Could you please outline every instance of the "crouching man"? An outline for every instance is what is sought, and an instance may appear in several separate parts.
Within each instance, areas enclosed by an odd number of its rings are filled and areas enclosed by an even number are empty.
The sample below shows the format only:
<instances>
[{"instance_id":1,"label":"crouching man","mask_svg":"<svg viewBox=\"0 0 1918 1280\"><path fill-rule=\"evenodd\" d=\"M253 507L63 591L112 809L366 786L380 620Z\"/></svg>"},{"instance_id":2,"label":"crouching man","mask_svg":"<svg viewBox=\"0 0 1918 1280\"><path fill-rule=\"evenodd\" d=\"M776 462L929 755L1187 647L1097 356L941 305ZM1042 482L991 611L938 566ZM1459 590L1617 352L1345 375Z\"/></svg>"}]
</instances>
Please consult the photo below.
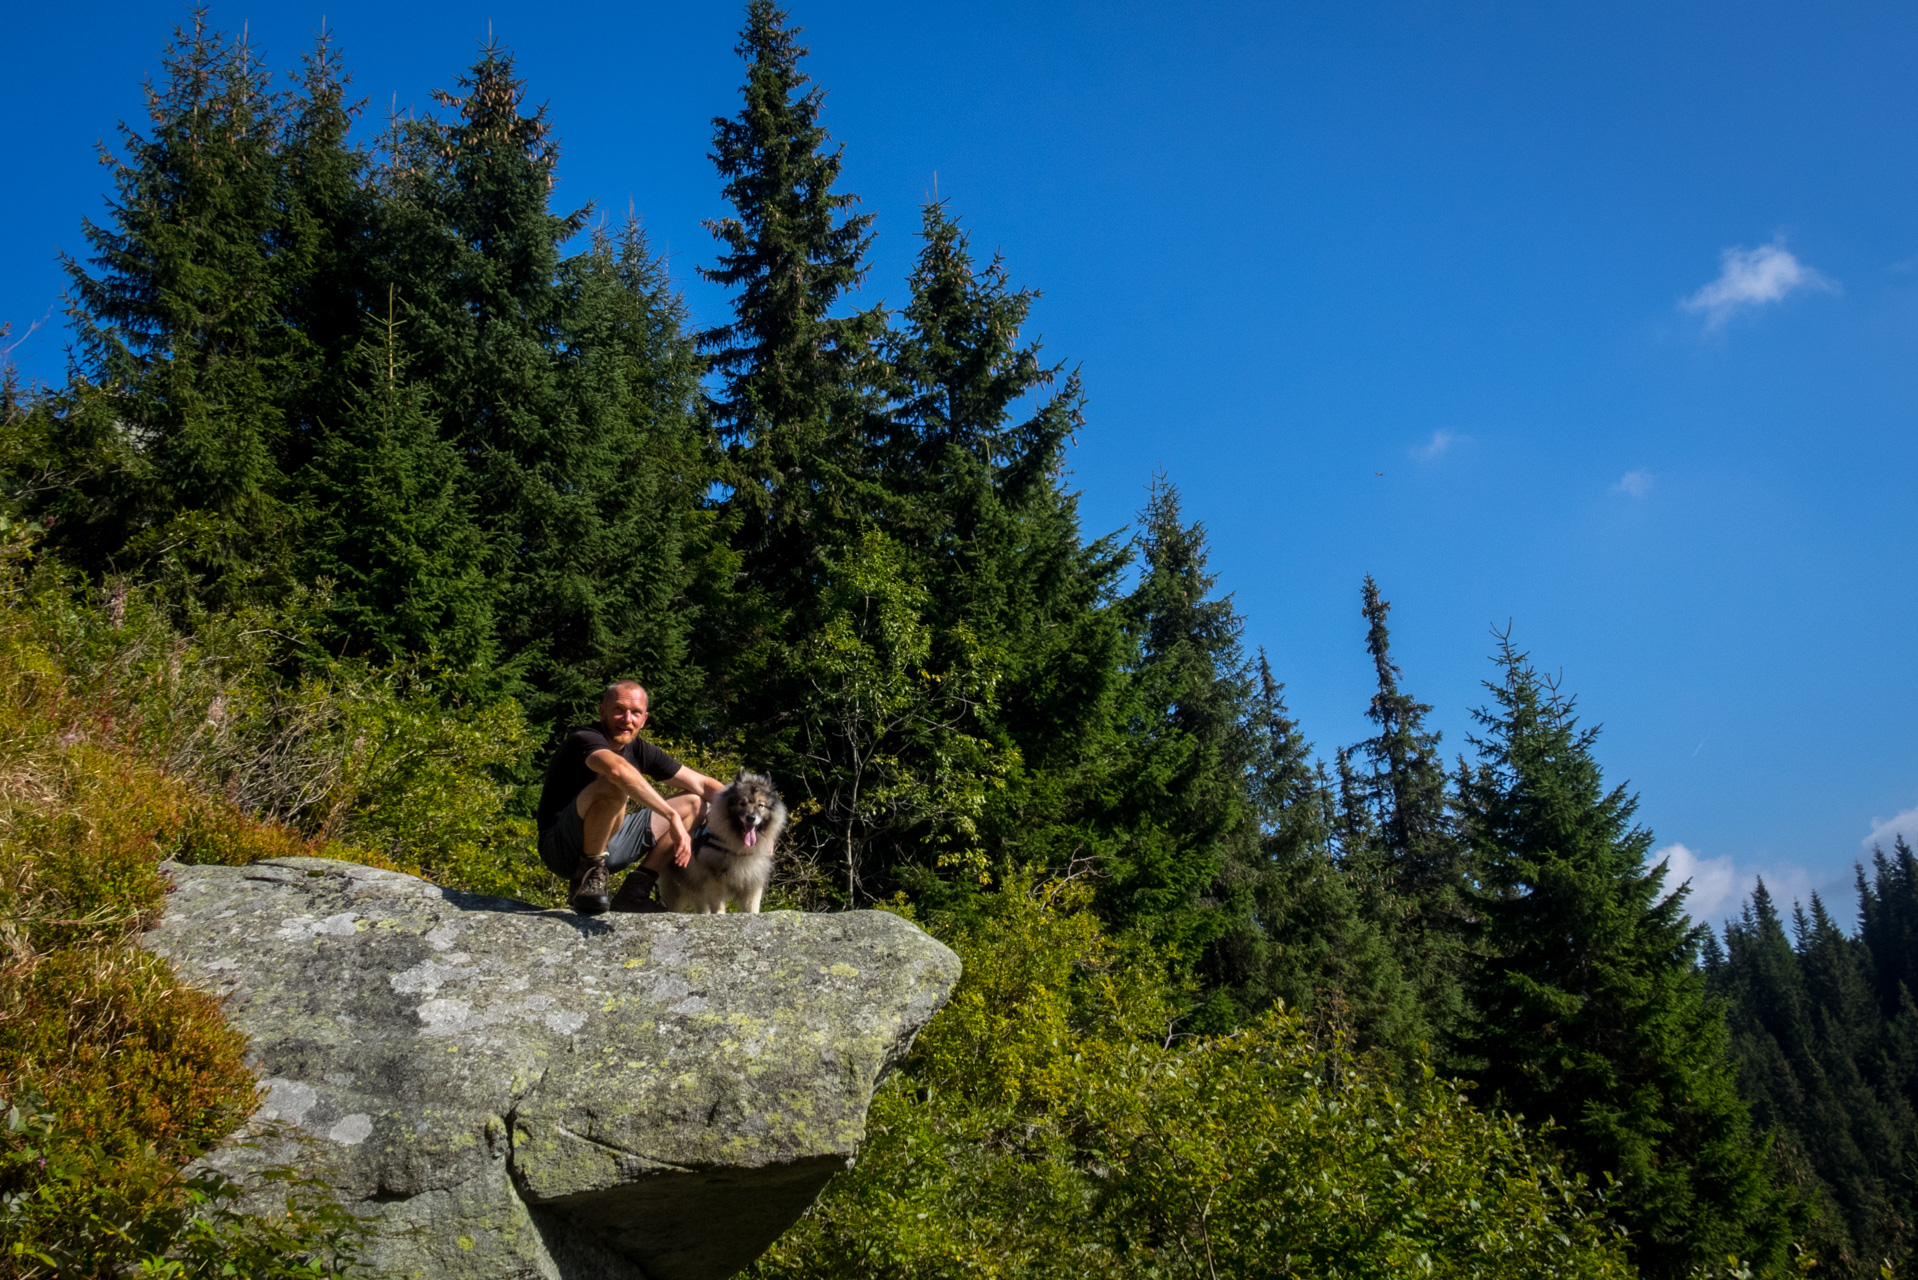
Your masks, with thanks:
<instances>
[{"instance_id":1,"label":"crouching man","mask_svg":"<svg viewBox=\"0 0 1918 1280\"><path fill-rule=\"evenodd\" d=\"M712 798L724 785L687 767L639 735L649 712L649 694L637 682L626 680L607 686L599 707L599 723L572 729L548 765L537 816L542 863L571 883L570 906L582 916L613 912L659 912L665 909L654 897L658 874L668 857L687 866L692 852L689 828L699 825ZM687 793L666 800L652 782L670 782ZM632 867L616 895L610 893L610 873ZM638 804L638 813L627 815L628 801Z\"/></svg>"}]
</instances>

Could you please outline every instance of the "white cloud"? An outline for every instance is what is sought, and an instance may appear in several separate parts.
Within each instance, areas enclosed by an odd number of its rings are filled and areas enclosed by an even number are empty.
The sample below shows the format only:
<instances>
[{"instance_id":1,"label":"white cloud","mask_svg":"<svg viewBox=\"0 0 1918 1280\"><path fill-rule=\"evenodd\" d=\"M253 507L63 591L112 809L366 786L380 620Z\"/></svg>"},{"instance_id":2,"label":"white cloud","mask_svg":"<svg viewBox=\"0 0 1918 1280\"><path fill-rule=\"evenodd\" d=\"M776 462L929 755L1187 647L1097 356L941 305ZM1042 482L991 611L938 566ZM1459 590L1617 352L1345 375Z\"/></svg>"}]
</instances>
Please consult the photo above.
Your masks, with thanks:
<instances>
[{"instance_id":1,"label":"white cloud","mask_svg":"<svg viewBox=\"0 0 1918 1280\"><path fill-rule=\"evenodd\" d=\"M1423 461L1434 461L1442 457L1452 449L1463 438L1449 430L1441 429L1435 431L1427 443L1413 449L1414 456Z\"/></svg>"},{"instance_id":2,"label":"white cloud","mask_svg":"<svg viewBox=\"0 0 1918 1280\"><path fill-rule=\"evenodd\" d=\"M1792 904L1808 903L1815 892L1828 903L1842 900L1849 887L1849 875L1824 875L1816 879L1805 867L1775 864L1761 870L1739 866L1733 856L1704 857L1684 844L1676 842L1654 849L1645 860L1649 867L1664 862L1668 871L1662 886L1667 894L1689 881L1691 890L1683 906L1695 922L1711 924L1715 929L1726 919L1735 917L1744 909L1761 875L1774 901L1782 912L1789 914Z\"/></svg>"},{"instance_id":3,"label":"white cloud","mask_svg":"<svg viewBox=\"0 0 1918 1280\"><path fill-rule=\"evenodd\" d=\"M1636 469L1626 473L1613 487L1614 491L1624 493L1634 498L1645 498L1653 487L1654 477L1648 470Z\"/></svg>"},{"instance_id":4,"label":"white cloud","mask_svg":"<svg viewBox=\"0 0 1918 1280\"><path fill-rule=\"evenodd\" d=\"M1685 310L1706 313L1708 328L1717 328L1741 310L1778 302L1794 291L1807 288L1837 293L1839 284L1803 263L1784 247L1783 237L1752 250L1736 246L1723 250L1721 276L1678 304Z\"/></svg>"},{"instance_id":5,"label":"white cloud","mask_svg":"<svg viewBox=\"0 0 1918 1280\"><path fill-rule=\"evenodd\" d=\"M1665 861L1669 870L1663 886L1668 894L1687 880L1692 890L1685 903L1688 912L1695 920L1714 920L1738 908L1751 889L1755 876L1739 874L1730 855L1708 858L1701 857L1682 843L1674 843L1652 851L1647 861L1654 865Z\"/></svg>"},{"instance_id":6,"label":"white cloud","mask_svg":"<svg viewBox=\"0 0 1918 1280\"><path fill-rule=\"evenodd\" d=\"M1861 842L1861 847L1868 852L1874 848L1881 848L1889 852L1892 848L1898 835L1902 834L1908 844L1918 847L1918 807L1901 812L1888 819L1874 820L1871 832Z\"/></svg>"}]
</instances>

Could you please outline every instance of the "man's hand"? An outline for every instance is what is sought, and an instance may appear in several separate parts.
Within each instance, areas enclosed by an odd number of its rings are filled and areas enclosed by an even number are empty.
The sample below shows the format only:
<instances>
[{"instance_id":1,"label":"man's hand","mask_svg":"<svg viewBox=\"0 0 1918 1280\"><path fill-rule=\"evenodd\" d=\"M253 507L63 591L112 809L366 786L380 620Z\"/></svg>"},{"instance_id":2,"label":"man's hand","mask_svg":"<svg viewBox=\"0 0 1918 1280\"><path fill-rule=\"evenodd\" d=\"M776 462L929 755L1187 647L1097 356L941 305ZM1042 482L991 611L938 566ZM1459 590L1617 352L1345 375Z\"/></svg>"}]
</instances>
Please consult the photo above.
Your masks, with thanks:
<instances>
[{"instance_id":1,"label":"man's hand","mask_svg":"<svg viewBox=\"0 0 1918 1280\"><path fill-rule=\"evenodd\" d=\"M683 821L677 811L669 807L665 814L670 830L677 842L673 856L675 864L681 868L688 866L692 855L692 841Z\"/></svg>"}]
</instances>

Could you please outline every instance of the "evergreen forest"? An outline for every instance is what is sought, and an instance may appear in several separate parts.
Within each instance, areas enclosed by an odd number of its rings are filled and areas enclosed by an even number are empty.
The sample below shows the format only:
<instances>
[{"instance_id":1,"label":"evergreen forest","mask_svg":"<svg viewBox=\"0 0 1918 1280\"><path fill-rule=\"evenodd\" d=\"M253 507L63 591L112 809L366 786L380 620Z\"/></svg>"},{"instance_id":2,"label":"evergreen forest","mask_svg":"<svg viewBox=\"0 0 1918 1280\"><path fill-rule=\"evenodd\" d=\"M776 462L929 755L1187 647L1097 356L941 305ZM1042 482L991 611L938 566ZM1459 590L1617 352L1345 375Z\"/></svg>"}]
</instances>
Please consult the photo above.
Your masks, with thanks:
<instances>
[{"instance_id":1,"label":"evergreen forest","mask_svg":"<svg viewBox=\"0 0 1918 1280\"><path fill-rule=\"evenodd\" d=\"M819 1277L1895 1276L1911 1268L1918 1192L1918 857L1901 842L1859 871L1856 919L1756 896L1720 935L1692 918L1571 695L1508 634L1493 638L1474 735L1447 745L1395 661L1385 587L1354 582L1352 627L1377 676L1363 742L1315 747L1208 562L1207 536L1170 478L1142 476L1136 523L1112 537L1084 530L1066 463L1088 421L1080 376L1029 335L1037 296L945 200L924 205L903 306L856 306L876 228L844 177L794 15L752 0L741 21L739 110L711 124L718 216L698 271L731 299L725 323L698 328L642 223L554 205L560 136L505 47L489 43L421 116L368 119L339 49L324 36L286 76L199 9L175 35L107 166L111 186L67 261L71 365L59 385L0 385L0 1111L0 1273L16 1277L355 1275L355 1224L295 1177L278 1217L239 1214L236 1187L182 1170L255 1105L234 1033L132 940L163 899L160 859L237 862L309 850L409 870L453 886L556 904L565 888L536 861L531 815L546 754L619 677L650 687L655 737L706 772L768 771L794 812L774 906L904 913L965 958L961 988L874 1101L867 1150L750 1274Z\"/></svg>"}]
</instances>

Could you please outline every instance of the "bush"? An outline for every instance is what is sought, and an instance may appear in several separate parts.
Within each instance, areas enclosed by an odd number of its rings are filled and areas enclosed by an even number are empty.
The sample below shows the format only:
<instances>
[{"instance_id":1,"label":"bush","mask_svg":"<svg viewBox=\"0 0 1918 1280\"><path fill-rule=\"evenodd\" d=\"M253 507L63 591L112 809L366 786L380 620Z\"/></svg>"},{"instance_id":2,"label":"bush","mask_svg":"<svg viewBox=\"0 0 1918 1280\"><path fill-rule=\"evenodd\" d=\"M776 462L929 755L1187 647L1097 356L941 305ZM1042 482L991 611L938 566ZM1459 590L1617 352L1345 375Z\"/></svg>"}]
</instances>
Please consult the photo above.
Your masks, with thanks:
<instances>
[{"instance_id":1,"label":"bush","mask_svg":"<svg viewBox=\"0 0 1918 1280\"><path fill-rule=\"evenodd\" d=\"M73 730L107 742L257 819L286 827L304 838L331 841L458 888L556 902L555 886L534 858L531 823L513 811L514 779L528 775L538 742L516 702L463 698L463 677L416 663L381 668L331 657L313 647L311 631L324 601L305 597L280 614L252 608L198 616L183 630L152 592L120 581L90 590L49 569L19 590L13 614L78 717Z\"/></svg>"},{"instance_id":2,"label":"bush","mask_svg":"<svg viewBox=\"0 0 1918 1280\"><path fill-rule=\"evenodd\" d=\"M19 1280L77 1280L134 1275L198 1280L237 1276L253 1280L333 1280L353 1272L368 1227L328 1197L324 1185L283 1170L269 1170L253 1188L211 1171L188 1176L169 1168L143 1194L129 1197L125 1180L100 1181L96 1141L60 1126L56 1115L38 1110L38 1100L29 1098L27 1112L15 1104L6 1110L6 1144L0 1158L0 1238L6 1241L0 1271ZM238 1203L263 1197L281 1201L278 1213L241 1212ZM150 1149L144 1154L149 1164L157 1155Z\"/></svg>"},{"instance_id":3,"label":"bush","mask_svg":"<svg viewBox=\"0 0 1918 1280\"><path fill-rule=\"evenodd\" d=\"M1165 958L1101 931L1076 887L1015 881L968 907L969 919L930 919L967 965L953 1000L875 1099L860 1161L754 1269L758 1277L1129 1276L1156 1277L1278 1276L1629 1277L1620 1237L1602 1223L1598 1198L1563 1172L1512 1119L1477 1112L1453 1084L1430 1075L1405 1095L1341 1048L1313 1043L1300 1019L1281 1009L1233 1036L1183 1038L1175 1030L1181 993L1160 978Z\"/></svg>"},{"instance_id":4,"label":"bush","mask_svg":"<svg viewBox=\"0 0 1918 1280\"><path fill-rule=\"evenodd\" d=\"M509 786L499 775L526 759L533 742L515 706L449 709L421 674L336 664L301 666L298 625L250 614L203 618L191 634L176 630L143 592L117 587L86 593L54 573L25 574L30 530L0 524L0 1097L12 1100L0 1146L0 1276L192 1276L329 1277L350 1269L358 1226L312 1185L282 1175L264 1189L182 1172L192 1159L235 1130L257 1105L243 1039L223 1023L216 1000L179 983L167 965L135 944L163 907L166 860L239 864L285 855L333 855L425 874L463 888L528 897L552 892L530 856L528 824L508 814ZM241 1212L264 1194L283 1208L265 1216Z\"/></svg>"}]
</instances>

